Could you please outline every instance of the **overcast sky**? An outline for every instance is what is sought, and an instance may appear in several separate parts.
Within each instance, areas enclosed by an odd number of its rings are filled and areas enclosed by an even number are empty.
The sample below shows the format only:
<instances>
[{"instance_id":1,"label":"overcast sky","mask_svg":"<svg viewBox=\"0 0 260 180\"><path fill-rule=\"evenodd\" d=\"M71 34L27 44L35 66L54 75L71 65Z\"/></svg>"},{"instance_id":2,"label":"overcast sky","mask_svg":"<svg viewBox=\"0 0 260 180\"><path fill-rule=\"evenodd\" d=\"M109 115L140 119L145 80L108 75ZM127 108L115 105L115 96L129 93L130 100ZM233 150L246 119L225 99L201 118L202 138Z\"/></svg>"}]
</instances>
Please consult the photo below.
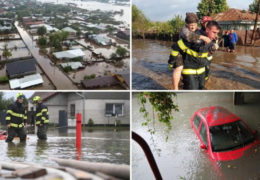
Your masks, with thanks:
<instances>
[{"instance_id":1,"label":"overcast sky","mask_svg":"<svg viewBox=\"0 0 260 180\"><path fill-rule=\"evenodd\" d=\"M4 93L4 98L8 99L12 97L14 97L15 100L16 98L17 93L22 92L24 93L27 99L29 99L32 95L34 92L35 91L7 91L5 92Z\"/></svg>"},{"instance_id":2,"label":"overcast sky","mask_svg":"<svg viewBox=\"0 0 260 180\"><path fill-rule=\"evenodd\" d=\"M145 15L151 20L154 21L165 21L170 20L176 15L180 14L184 19L186 12L197 12L197 8L198 4L202 0L132 0L133 4L135 4L138 8L142 10ZM250 4L255 0L227 0L228 5L230 8L234 8L248 10L249 4Z\"/></svg>"}]
</instances>

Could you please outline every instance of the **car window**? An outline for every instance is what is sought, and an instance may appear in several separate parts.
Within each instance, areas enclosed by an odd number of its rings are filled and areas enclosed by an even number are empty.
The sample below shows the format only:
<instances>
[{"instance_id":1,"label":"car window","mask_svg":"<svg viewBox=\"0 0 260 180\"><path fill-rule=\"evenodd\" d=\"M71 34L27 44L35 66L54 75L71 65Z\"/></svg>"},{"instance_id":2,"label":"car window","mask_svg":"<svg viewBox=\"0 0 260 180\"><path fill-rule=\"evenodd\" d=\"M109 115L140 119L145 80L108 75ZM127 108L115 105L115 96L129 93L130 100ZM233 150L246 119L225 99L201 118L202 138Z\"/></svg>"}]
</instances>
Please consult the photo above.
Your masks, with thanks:
<instances>
[{"instance_id":1,"label":"car window","mask_svg":"<svg viewBox=\"0 0 260 180\"><path fill-rule=\"evenodd\" d=\"M200 136L204 144L207 146L207 134L206 127L204 123L201 124L200 132Z\"/></svg>"},{"instance_id":2,"label":"car window","mask_svg":"<svg viewBox=\"0 0 260 180\"><path fill-rule=\"evenodd\" d=\"M199 126L201 121L200 117L196 115L194 118L193 122L195 127L198 129L199 129Z\"/></svg>"}]
</instances>

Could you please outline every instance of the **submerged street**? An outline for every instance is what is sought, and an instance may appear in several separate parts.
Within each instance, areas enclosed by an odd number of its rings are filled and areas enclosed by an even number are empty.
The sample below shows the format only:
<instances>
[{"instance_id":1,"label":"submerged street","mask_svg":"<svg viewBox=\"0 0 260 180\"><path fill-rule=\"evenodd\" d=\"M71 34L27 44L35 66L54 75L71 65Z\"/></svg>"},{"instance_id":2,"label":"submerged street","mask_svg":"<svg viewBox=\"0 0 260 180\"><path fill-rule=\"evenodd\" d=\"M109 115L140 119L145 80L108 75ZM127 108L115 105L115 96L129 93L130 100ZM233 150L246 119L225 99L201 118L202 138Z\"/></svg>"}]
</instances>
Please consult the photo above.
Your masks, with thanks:
<instances>
[{"instance_id":1,"label":"submerged street","mask_svg":"<svg viewBox=\"0 0 260 180\"><path fill-rule=\"evenodd\" d=\"M260 87L260 47L253 47L237 46L237 53L228 53L222 50L219 50L213 54L213 59L211 65L211 74L206 86L206 90L228 90L259 89ZM168 68L168 61L171 49L172 42L167 41L145 40L141 40L133 39L133 59L132 63L133 71L133 75L132 79L133 83L133 89L172 89L172 72Z\"/></svg>"}]
</instances>

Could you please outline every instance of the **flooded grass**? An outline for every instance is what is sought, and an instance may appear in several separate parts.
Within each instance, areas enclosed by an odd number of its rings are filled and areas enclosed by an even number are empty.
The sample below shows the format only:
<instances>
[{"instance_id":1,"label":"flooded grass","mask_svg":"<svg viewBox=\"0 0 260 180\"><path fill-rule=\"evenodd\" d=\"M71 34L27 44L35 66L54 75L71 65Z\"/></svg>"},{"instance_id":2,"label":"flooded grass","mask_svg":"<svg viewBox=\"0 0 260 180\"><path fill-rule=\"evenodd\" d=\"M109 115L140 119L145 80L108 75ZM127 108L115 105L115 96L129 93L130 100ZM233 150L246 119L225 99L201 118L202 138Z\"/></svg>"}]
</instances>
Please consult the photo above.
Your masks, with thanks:
<instances>
[{"instance_id":1,"label":"flooded grass","mask_svg":"<svg viewBox=\"0 0 260 180\"><path fill-rule=\"evenodd\" d=\"M133 122L132 126L133 130L144 138L147 142L152 150L161 173L164 179L179 179L182 177L186 179L260 179L260 146L258 145L249 149L242 157L236 160L217 163L211 160L209 155L205 153L205 151L200 148L200 142L192 128L190 123L190 119L195 111L200 108L203 107L215 105L222 106L240 117L254 130L260 131L260 127L259 118L260 114L259 110L260 104L260 93L246 93L245 98L246 104L234 106L232 102L233 101L233 97L232 93L178 93L176 101L179 106L180 112L173 113L174 119L172 122L172 129L167 135L166 132L166 127L156 121L149 128L155 128L156 132L153 136L148 132L148 128L141 125L143 121L143 117L139 112L139 105L136 96L133 96ZM136 142L132 141L132 154L133 160L132 167L133 179L154 179L152 172L141 148ZM165 140L166 134L169 138L167 142ZM150 113L152 107L148 106Z\"/></svg>"}]
</instances>

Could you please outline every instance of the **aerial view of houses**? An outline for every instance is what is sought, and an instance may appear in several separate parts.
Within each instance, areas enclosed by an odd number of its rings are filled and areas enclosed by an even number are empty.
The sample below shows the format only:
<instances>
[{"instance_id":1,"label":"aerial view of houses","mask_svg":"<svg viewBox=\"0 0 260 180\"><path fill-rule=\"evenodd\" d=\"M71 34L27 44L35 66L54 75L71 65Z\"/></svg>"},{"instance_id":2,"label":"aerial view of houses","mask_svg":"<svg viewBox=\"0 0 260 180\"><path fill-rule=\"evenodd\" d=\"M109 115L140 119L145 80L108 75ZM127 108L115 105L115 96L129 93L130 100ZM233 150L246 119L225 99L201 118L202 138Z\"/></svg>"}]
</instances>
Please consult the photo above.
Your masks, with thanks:
<instances>
[{"instance_id":1,"label":"aerial view of houses","mask_svg":"<svg viewBox=\"0 0 260 180\"><path fill-rule=\"evenodd\" d=\"M130 16L130 2L125 0L109 1L88 1L76 0L72 1L68 0L63 1L57 0L0 0L0 85L1 89L47 89L51 90L56 89L129 89L130 75L130 32L129 28Z\"/></svg>"}]
</instances>

